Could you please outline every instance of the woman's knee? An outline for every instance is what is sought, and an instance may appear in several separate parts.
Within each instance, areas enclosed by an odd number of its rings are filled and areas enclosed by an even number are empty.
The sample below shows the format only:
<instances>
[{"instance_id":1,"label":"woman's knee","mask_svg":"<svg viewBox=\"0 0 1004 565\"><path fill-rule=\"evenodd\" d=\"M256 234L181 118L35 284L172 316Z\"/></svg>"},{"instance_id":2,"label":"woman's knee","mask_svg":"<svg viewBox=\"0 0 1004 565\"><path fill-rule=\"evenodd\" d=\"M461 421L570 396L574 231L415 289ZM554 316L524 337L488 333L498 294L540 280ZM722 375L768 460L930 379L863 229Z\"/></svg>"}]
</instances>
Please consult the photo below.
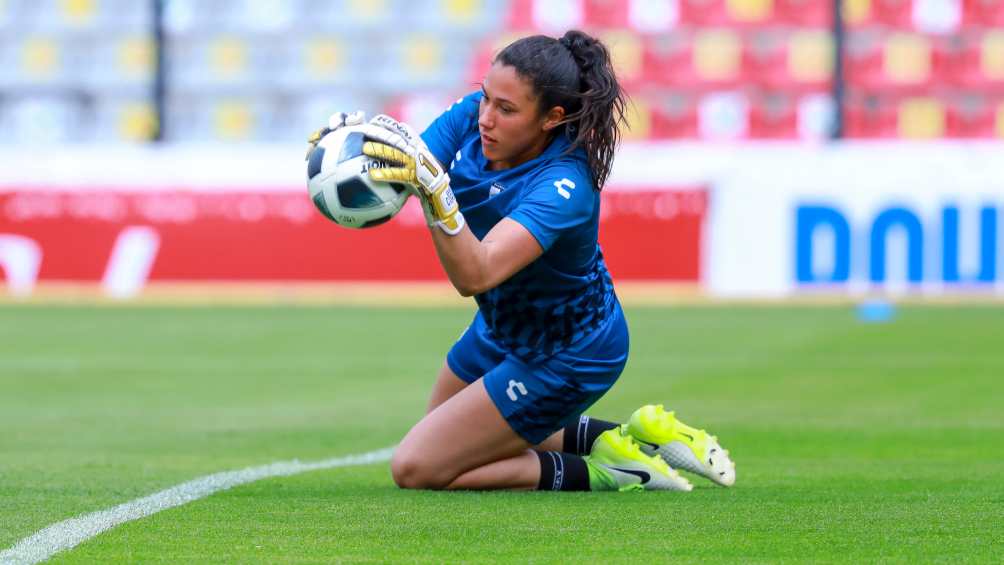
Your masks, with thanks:
<instances>
[{"instance_id":1,"label":"woman's knee","mask_svg":"<svg viewBox=\"0 0 1004 565\"><path fill-rule=\"evenodd\" d=\"M394 452L391 462L391 471L394 482L401 488L408 489L422 489L441 490L446 488L455 478L445 471L442 465L437 465L428 458L411 450L403 450L399 449Z\"/></svg>"}]
</instances>

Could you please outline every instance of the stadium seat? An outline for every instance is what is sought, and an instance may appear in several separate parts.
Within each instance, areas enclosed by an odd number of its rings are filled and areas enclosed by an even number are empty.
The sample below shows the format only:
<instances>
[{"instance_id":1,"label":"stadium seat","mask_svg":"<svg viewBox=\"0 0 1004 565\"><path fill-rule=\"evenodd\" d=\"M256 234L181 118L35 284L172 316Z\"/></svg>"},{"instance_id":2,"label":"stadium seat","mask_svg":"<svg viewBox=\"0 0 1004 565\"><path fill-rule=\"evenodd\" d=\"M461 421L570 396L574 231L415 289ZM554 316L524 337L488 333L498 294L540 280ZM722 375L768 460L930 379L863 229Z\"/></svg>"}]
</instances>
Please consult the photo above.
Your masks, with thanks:
<instances>
[{"instance_id":1,"label":"stadium seat","mask_svg":"<svg viewBox=\"0 0 1004 565\"><path fill-rule=\"evenodd\" d=\"M899 136L897 111L893 101L887 97L871 94L865 95L851 94L848 99L845 109L844 136L849 138L870 139L895 139Z\"/></svg>"},{"instance_id":2,"label":"stadium seat","mask_svg":"<svg viewBox=\"0 0 1004 565\"><path fill-rule=\"evenodd\" d=\"M507 17L507 29L514 31L535 31L555 34L569 29L582 27L584 20L584 9L583 0L512 0Z\"/></svg>"},{"instance_id":3,"label":"stadium seat","mask_svg":"<svg viewBox=\"0 0 1004 565\"><path fill-rule=\"evenodd\" d=\"M598 30L610 28L625 28L630 25L629 18L630 2L623 0L583 0L583 25L590 29Z\"/></svg>"},{"instance_id":4,"label":"stadium seat","mask_svg":"<svg viewBox=\"0 0 1004 565\"><path fill-rule=\"evenodd\" d=\"M685 25L697 27L757 26L771 23L775 21L774 0L680 0L680 22Z\"/></svg>"},{"instance_id":5,"label":"stadium seat","mask_svg":"<svg viewBox=\"0 0 1004 565\"><path fill-rule=\"evenodd\" d=\"M797 106L789 94L775 92L763 94L754 98L749 111L749 139L795 139L799 137L798 118L798 111Z\"/></svg>"},{"instance_id":6,"label":"stadium seat","mask_svg":"<svg viewBox=\"0 0 1004 565\"><path fill-rule=\"evenodd\" d=\"M988 29L1000 29L1004 28L1004 0L964 0L964 14L963 25L971 27L980 27Z\"/></svg>"},{"instance_id":7,"label":"stadium seat","mask_svg":"<svg viewBox=\"0 0 1004 565\"><path fill-rule=\"evenodd\" d=\"M680 20L680 0L628 0L628 26L639 33L648 34L665 33L676 27Z\"/></svg>"},{"instance_id":8,"label":"stadium seat","mask_svg":"<svg viewBox=\"0 0 1004 565\"><path fill-rule=\"evenodd\" d=\"M684 92L664 92L647 98L647 105L651 119L650 139L698 139L698 116L696 102L693 96Z\"/></svg>"},{"instance_id":9,"label":"stadium seat","mask_svg":"<svg viewBox=\"0 0 1004 565\"><path fill-rule=\"evenodd\" d=\"M1004 31L994 30L981 35L977 34L967 36L960 40L950 64L953 82L959 88L971 91L996 92L1004 92Z\"/></svg>"},{"instance_id":10,"label":"stadium seat","mask_svg":"<svg viewBox=\"0 0 1004 565\"><path fill-rule=\"evenodd\" d=\"M652 119L652 113L647 100L642 97L632 97L628 102L626 109L627 127L622 129L622 139L626 141L634 141L650 139L653 135Z\"/></svg>"},{"instance_id":11,"label":"stadium seat","mask_svg":"<svg viewBox=\"0 0 1004 565\"><path fill-rule=\"evenodd\" d=\"M845 62L845 70L848 83L852 86L877 91L924 92L930 87L933 75L932 68L933 64L932 43L927 37L917 34L899 32L884 36L863 32L850 34Z\"/></svg>"},{"instance_id":12,"label":"stadium seat","mask_svg":"<svg viewBox=\"0 0 1004 565\"><path fill-rule=\"evenodd\" d=\"M710 141L729 141L746 139L749 135L749 100L744 93L738 91L711 92L701 97L698 103L698 131L701 138Z\"/></svg>"},{"instance_id":13,"label":"stadium seat","mask_svg":"<svg viewBox=\"0 0 1004 565\"><path fill-rule=\"evenodd\" d=\"M80 83L92 89L97 88L109 89L115 87L122 89L131 89L140 88L146 91L153 81L155 73L155 46L152 38L147 35L130 35L117 38L109 37L91 44L87 53L87 67L80 72Z\"/></svg>"},{"instance_id":14,"label":"stadium seat","mask_svg":"<svg viewBox=\"0 0 1004 565\"><path fill-rule=\"evenodd\" d=\"M742 78L742 47L741 38L736 32L726 29L706 29L697 31L692 35L677 32L646 38L642 59L644 79L656 85L703 90L729 88L738 84Z\"/></svg>"},{"instance_id":15,"label":"stadium seat","mask_svg":"<svg viewBox=\"0 0 1004 565\"><path fill-rule=\"evenodd\" d=\"M86 134L84 127L86 123L84 108L85 101L83 97L70 94L54 96L47 95L5 98L4 102L0 109L0 144L39 144L59 142L75 142L83 140Z\"/></svg>"},{"instance_id":16,"label":"stadium seat","mask_svg":"<svg viewBox=\"0 0 1004 565\"><path fill-rule=\"evenodd\" d=\"M767 90L794 92L818 90L830 86L833 74L833 46L831 34L821 31L806 29L789 34L775 31L754 34L744 49L743 56L744 75L747 80Z\"/></svg>"},{"instance_id":17,"label":"stadium seat","mask_svg":"<svg viewBox=\"0 0 1004 565\"><path fill-rule=\"evenodd\" d=\"M962 95L954 98L948 106L946 117L946 135L953 138L972 139L1004 139L1004 97L991 97L980 95Z\"/></svg>"},{"instance_id":18,"label":"stadium seat","mask_svg":"<svg viewBox=\"0 0 1004 565\"><path fill-rule=\"evenodd\" d=\"M871 18L873 22L881 24L888 28L896 30L911 30L913 26L913 0L870 0Z\"/></svg>"},{"instance_id":19,"label":"stadium seat","mask_svg":"<svg viewBox=\"0 0 1004 565\"><path fill-rule=\"evenodd\" d=\"M640 37L635 33L628 30L611 30L599 32L598 35L610 51L615 71L621 85L627 89L631 89L643 78L643 54L644 48Z\"/></svg>"},{"instance_id":20,"label":"stadium seat","mask_svg":"<svg viewBox=\"0 0 1004 565\"><path fill-rule=\"evenodd\" d=\"M915 30L923 33L943 35L954 33L959 29L962 21L962 0L913 0L912 13L912 25Z\"/></svg>"},{"instance_id":21,"label":"stadium seat","mask_svg":"<svg viewBox=\"0 0 1004 565\"><path fill-rule=\"evenodd\" d=\"M935 97L917 97L904 99L898 106L898 133L900 138L907 139L935 139L944 137L946 130L946 111L943 103Z\"/></svg>"},{"instance_id":22,"label":"stadium seat","mask_svg":"<svg viewBox=\"0 0 1004 565\"><path fill-rule=\"evenodd\" d=\"M95 110L94 124L90 139L99 142L125 142L136 143L150 140L157 130L156 110L147 96L124 97L114 93L108 93L99 98Z\"/></svg>"},{"instance_id":23,"label":"stadium seat","mask_svg":"<svg viewBox=\"0 0 1004 565\"><path fill-rule=\"evenodd\" d=\"M794 27L805 28L818 28L829 29L833 18L833 8L831 0L775 0L774 11L775 18L778 23Z\"/></svg>"}]
</instances>

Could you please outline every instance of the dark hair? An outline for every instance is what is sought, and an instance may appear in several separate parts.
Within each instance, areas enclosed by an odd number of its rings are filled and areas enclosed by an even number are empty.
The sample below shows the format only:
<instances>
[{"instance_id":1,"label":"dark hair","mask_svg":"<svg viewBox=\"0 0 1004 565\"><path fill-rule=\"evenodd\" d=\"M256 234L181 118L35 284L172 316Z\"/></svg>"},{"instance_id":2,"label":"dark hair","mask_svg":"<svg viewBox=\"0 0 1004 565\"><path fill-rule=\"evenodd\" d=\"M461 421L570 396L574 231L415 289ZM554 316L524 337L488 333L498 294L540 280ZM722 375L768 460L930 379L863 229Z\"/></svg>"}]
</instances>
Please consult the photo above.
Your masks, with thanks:
<instances>
[{"instance_id":1,"label":"dark hair","mask_svg":"<svg viewBox=\"0 0 1004 565\"><path fill-rule=\"evenodd\" d=\"M601 190L610 172L616 147L620 139L620 125L625 123L625 96L616 79L608 49L598 40L581 31L571 29L559 39L541 35L522 38L505 47L492 62L514 67L518 75L530 82L538 99L541 112L545 112L556 106L564 107L566 114L561 127L571 142L566 154L581 146L585 149L596 189Z\"/></svg>"}]
</instances>

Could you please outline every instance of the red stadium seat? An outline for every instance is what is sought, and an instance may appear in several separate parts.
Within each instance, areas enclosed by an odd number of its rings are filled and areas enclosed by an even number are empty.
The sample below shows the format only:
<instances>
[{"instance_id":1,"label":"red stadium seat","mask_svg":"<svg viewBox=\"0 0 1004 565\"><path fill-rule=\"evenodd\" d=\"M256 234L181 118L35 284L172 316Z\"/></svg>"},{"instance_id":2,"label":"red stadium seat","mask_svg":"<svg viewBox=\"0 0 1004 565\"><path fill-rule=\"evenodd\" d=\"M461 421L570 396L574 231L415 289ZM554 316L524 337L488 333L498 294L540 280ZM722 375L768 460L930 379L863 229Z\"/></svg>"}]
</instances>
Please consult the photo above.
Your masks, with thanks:
<instances>
[{"instance_id":1,"label":"red stadium seat","mask_svg":"<svg viewBox=\"0 0 1004 565\"><path fill-rule=\"evenodd\" d=\"M964 0L964 14L963 25L970 27L997 28L1004 28L1004 0Z\"/></svg>"},{"instance_id":2,"label":"red stadium seat","mask_svg":"<svg viewBox=\"0 0 1004 565\"><path fill-rule=\"evenodd\" d=\"M698 114L694 97L686 93L666 93L657 97L649 97L650 127L650 138L655 139L696 139L698 135Z\"/></svg>"},{"instance_id":3,"label":"red stadium seat","mask_svg":"<svg viewBox=\"0 0 1004 565\"><path fill-rule=\"evenodd\" d=\"M967 90L985 92L1004 92L1004 31L993 31L982 35L977 34L968 36L956 43L952 55L945 65L950 69L952 83L958 87Z\"/></svg>"},{"instance_id":4,"label":"red stadium seat","mask_svg":"<svg viewBox=\"0 0 1004 565\"><path fill-rule=\"evenodd\" d=\"M584 0L583 13L584 25L588 28L595 29L618 28L626 28L630 26L628 15L629 3L623 0Z\"/></svg>"},{"instance_id":5,"label":"red stadium seat","mask_svg":"<svg viewBox=\"0 0 1004 565\"><path fill-rule=\"evenodd\" d=\"M882 24L887 27L900 30L909 30L913 29L913 20L912 16L913 8L913 0L871 0L871 21Z\"/></svg>"},{"instance_id":6,"label":"red stadium seat","mask_svg":"<svg viewBox=\"0 0 1004 565\"><path fill-rule=\"evenodd\" d=\"M829 28L833 20L833 13L832 0L775 0L774 12L778 22L792 26L818 28Z\"/></svg>"},{"instance_id":7,"label":"red stadium seat","mask_svg":"<svg viewBox=\"0 0 1004 565\"><path fill-rule=\"evenodd\" d=\"M1004 97L988 97L977 95L957 97L949 103L947 113L947 128L946 132L948 137L968 139L983 139L1004 138Z\"/></svg>"},{"instance_id":8,"label":"red stadium seat","mask_svg":"<svg viewBox=\"0 0 1004 565\"><path fill-rule=\"evenodd\" d=\"M754 139L795 139L799 138L798 117L798 109L793 97L783 93L768 93L755 98L750 108L749 127L749 138Z\"/></svg>"},{"instance_id":9,"label":"red stadium seat","mask_svg":"<svg viewBox=\"0 0 1004 565\"><path fill-rule=\"evenodd\" d=\"M749 81L768 90L799 91L812 91L828 88L832 80L833 43L831 35L824 31L807 30L791 34L766 32L753 35L743 52L744 74Z\"/></svg>"},{"instance_id":10,"label":"red stadium seat","mask_svg":"<svg viewBox=\"0 0 1004 565\"><path fill-rule=\"evenodd\" d=\"M895 105L890 99L875 95L849 97L845 108L844 135L849 138L867 139L898 138L898 117Z\"/></svg>"},{"instance_id":11,"label":"red stadium seat","mask_svg":"<svg viewBox=\"0 0 1004 565\"><path fill-rule=\"evenodd\" d=\"M742 83L742 39L740 35L729 29L707 29L698 31L692 35L683 33L663 34L646 38L642 56L643 77L655 85L700 90L729 88Z\"/></svg>"},{"instance_id":12,"label":"red stadium seat","mask_svg":"<svg viewBox=\"0 0 1004 565\"><path fill-rule=\"evenodd\" d=\"M845 72L849 85L873 91L923 92L930 89L934 75L934 47L930 39L919 34L903 33L894 33L884 37L882 35L862 32L853 34L849 38L845 62Z\"/></svg>"},{"instance_id":13,"label":"red stadium seat","mask_svg":"<svg viewBox=\"0 0 1004 565\"><path fill-rule=\"evenodd\" d=\"M679 0L680 20L681 24L698 27L757 26L777 22L774 10L774 0Z\"/></svg>"}]
</instances>

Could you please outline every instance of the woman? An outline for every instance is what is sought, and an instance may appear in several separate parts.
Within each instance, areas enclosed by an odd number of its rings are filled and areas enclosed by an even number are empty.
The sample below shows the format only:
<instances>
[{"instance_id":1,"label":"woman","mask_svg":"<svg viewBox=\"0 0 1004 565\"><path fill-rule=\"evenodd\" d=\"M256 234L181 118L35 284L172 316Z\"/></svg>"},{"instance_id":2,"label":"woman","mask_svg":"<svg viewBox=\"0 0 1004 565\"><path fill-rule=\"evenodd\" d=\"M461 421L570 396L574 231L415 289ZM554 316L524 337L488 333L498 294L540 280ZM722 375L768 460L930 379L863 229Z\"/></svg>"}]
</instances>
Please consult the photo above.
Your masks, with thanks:
<instances>
[{"instance_id":1,"label":"woman","mask_svg":"<svg viewBox=\"0 0 1004 565\"><path fill-rule=\"evenodd\" d=\"M365 153L398 166L370 169L373 179L409 183L421 200L440 261L452 283L463 296L475 296L479 309L471 325L450 351L435 383L426 416L410 430L394 453L391 466L394 480L402 488L455 489L626 490L641 489L689 490L693 487L668 464L691 470L728 486L734 481L734 465L713 436L682 424L659 406L642 407L622 426L580 415L615 383L628 356L628 329L597 242L600 193L610 171L625 105L606 47L585 33L571 30L560 39L538 36L517 40L498 54L482 85L482 90L458 100L419 137L407 126L382 115L367 123ZM362 114L337 114L313 140L342 125L362 123Z\"/></svg>"}]
</instances>

